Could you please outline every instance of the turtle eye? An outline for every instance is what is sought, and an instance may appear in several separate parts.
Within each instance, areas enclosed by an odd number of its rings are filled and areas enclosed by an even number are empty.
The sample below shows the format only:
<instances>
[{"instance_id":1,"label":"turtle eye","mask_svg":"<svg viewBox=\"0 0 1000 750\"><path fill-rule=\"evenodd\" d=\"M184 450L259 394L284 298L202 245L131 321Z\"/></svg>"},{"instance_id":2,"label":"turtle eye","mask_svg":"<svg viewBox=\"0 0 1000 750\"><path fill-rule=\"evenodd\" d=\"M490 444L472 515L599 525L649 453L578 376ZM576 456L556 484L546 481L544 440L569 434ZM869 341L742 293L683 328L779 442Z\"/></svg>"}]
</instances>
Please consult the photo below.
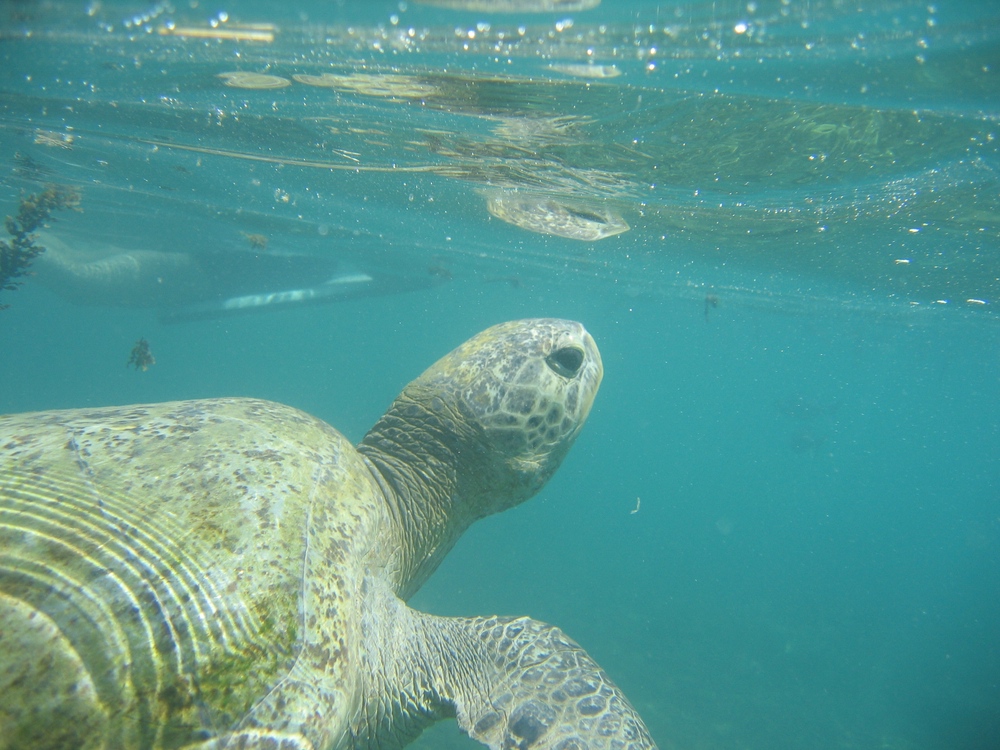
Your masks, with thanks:
<instances>
[{"instance_id":1,"label":"turtle eye","mask_svg":"<svg viewBox=\"0 0 1000 750\"><path fill-rule=\"evenodd\" d=\"M545 360L548 366L556 373L567 378L573 378L579 371L582 365L584 358L584 353L582 349L570 346L557 349L549 354Z\"/></svg>"}]
</instances>

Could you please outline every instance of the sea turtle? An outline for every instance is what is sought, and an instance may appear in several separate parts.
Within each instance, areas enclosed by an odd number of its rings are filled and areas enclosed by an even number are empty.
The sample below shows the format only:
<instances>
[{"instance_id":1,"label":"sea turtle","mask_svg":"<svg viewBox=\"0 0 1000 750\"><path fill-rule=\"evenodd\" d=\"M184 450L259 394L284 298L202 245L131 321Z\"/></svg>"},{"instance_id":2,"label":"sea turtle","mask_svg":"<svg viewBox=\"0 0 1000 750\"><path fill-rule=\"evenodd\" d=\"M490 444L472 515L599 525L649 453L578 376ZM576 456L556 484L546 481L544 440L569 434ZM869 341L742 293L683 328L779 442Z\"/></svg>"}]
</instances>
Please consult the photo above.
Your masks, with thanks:
<instances>
[{"instance_id":1,"label":"sea turtle","mask_svg":"<svg viewBox=\"0 0 1000 750\"><path fill-rule=\"evenodd\" d=\"M656 748L637 713L597 664L561 630L526 617L443 618L416 611L405 605L472 521L518 504L537 492L562 461L588 415L604 370L594 341L579 323L544 319L500 324L471 339L410 383L356 448L326 423L288 406L254 399L232 398L22 414L0 418L0 748L148 748L291 750L401 748L433 720L454 715L465 732L495 750L640 750Z\"/></svg>"}]
</instances>

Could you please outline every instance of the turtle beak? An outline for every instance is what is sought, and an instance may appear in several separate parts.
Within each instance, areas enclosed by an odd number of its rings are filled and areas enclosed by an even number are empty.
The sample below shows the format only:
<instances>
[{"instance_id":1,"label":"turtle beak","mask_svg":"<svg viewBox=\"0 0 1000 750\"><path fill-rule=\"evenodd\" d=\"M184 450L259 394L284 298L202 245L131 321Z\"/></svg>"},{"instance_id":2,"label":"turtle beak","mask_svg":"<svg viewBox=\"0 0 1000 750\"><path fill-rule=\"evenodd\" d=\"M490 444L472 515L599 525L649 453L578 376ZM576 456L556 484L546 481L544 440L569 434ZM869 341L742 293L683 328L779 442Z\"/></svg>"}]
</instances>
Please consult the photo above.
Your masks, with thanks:
<instances>
[{"instance_id":1,"label":"turtle beak","mask_svg":"<svg viewBox=\"0 0 1000 750\"><path fill-rule=\"evenodd\" d=\"M577 375L581 382L580 396L581 402L580 420L580 427L588 416L603 378L604 371L602 359L598 348L592 336L580 325L580 345L584 354L582 362Z\"/></svg>"},{"instance_id":2,"label":"turtle beak","mask_svg":"<svg viewBox=\"0 0 1000 750\"><path fill-rule=\"evenodd\" d=\"M583 334L584 347L589 359L593 362L596 380L595 387L599 387L603 377L603 364L599 350L592 336L584 329Z\"/></svg>"}]
</instances>

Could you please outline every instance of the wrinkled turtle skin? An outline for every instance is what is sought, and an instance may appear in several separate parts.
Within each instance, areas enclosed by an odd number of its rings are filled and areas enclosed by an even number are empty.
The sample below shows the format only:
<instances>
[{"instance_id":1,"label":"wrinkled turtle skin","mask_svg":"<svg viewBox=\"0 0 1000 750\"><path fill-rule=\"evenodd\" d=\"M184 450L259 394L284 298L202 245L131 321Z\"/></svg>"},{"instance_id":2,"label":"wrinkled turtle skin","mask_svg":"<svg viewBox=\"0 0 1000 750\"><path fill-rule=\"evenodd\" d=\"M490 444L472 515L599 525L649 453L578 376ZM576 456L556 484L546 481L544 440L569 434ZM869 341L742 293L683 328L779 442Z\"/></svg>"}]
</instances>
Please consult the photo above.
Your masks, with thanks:
<instances>
[{"instance_id":1,"label":"wrinkled turtle skin","mask_svg":"<svg viewBox=\"0 0 1000 750\"><path fill-rule=\"evenodd\" d=\"M402 747L432 721L454 715L465 732L496 750L643 750L654 746L645 727L623 695L582 649L556 628L524 617L443 618L411 610L404 602L425 581L470 522L530 498L556 470L586 419L603 373L598 349L580 324L556 320L529 320L498 325L469 340L409 385L357 448L322 421L277 403L240 398L22 414L0 418L0 749L164 748L306 750Z\"/></svg>"}]
</instances>

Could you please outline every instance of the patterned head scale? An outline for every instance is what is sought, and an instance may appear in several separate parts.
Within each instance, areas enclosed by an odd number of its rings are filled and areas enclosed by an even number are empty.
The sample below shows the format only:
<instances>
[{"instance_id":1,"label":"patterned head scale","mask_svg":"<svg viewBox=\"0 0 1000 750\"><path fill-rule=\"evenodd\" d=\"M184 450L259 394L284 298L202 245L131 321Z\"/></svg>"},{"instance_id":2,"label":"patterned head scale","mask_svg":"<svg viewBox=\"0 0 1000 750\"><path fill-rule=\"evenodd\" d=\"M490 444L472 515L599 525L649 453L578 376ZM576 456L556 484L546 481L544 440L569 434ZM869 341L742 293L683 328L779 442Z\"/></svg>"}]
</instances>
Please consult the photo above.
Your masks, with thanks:
<instances>
[{"instance_id":1,"label":"patterned head scale","mask_svg":"<svg viewBox=\"0 0 1000 750\"><path fill-rule=\"evenodd\" d=\"M602 361L594 340L580 323L555 319L531 319L500 324L482 332L443 358L407 387L401 398L411 397L431 413L427 416L464 438L453 448L461 453L461 486L468 501L478 503L474 496L487 496L489 503L470 509L476 518L516 505L534 494L556 470L588 416L603 375Z\"/></svg>"}]
</instances>

